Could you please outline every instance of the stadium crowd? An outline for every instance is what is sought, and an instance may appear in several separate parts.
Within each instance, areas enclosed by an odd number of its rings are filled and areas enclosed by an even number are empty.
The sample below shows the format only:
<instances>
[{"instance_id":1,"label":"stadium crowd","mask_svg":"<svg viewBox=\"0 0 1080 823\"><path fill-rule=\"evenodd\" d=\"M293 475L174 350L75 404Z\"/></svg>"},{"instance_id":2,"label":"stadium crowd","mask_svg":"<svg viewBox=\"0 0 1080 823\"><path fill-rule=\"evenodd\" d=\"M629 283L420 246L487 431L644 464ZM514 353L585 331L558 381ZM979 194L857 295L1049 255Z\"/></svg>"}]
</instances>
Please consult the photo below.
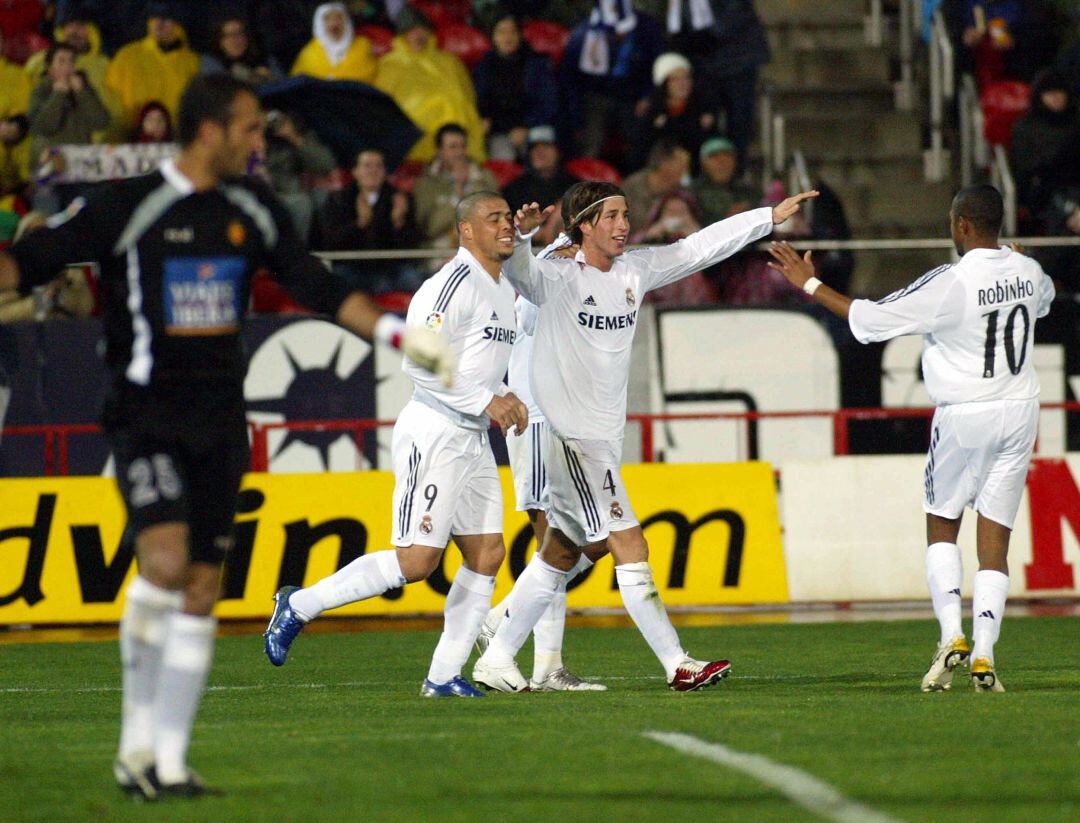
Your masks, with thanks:
<instances>
[{"instance_id":1,"label":"stadium crowd","mask_svg":"<svg viewBox=\"0 0 1080 823\"><path fill-rule=\"evenodd\" d=\"M5 0L0 15L0 243L60 210L87 187L63 182L61 145L171 142L179 96L192 77L222 70L256 86L299 75L368 84L388 94L423 134L400 164L391 165L393 153L374 143L344 160L325 143L310 114L267 105L267 153L250 171L265 176L288 209L300 234L314 248L336 251L455 247L453 207L472 191L500 189L514 208L532 200L553 204L576 178L621 182L629 197L635 242L669 242L723 217L784 198L779 182L763 191L748 171L759 69L771 59L768 41L752 0L413 0L355 0L319 4L310 0L239 0L210 4L180 0ZM1076 95L1080 86L1080 44L1066 45L1065 9L1080 26L1076 0L926 0L926 11L941 7L956 38L960 68L975 73L990 101L1003 82L1031 104L1023 118L1015 111L1007 129L1028 232L1080 234L1080 171ZM802 301L767 268L763 254L748 252L653 299L684 304ZM430 260L337 263L349 283L377 294L411 294L433 269ZM850 236L841 203L819 180L823 195L808 221L799 217L788 236L840 239ZM841 290L847 288L852 268L850 254L822 255L822 277ZM255 310L288 310L293 304L267 282L255 287ZM1080 263L1071 249L1052 265L1067 288L1075 289ZM549 242L560 228L557 208L538 240Z\"/></svg>"}]
</instances>

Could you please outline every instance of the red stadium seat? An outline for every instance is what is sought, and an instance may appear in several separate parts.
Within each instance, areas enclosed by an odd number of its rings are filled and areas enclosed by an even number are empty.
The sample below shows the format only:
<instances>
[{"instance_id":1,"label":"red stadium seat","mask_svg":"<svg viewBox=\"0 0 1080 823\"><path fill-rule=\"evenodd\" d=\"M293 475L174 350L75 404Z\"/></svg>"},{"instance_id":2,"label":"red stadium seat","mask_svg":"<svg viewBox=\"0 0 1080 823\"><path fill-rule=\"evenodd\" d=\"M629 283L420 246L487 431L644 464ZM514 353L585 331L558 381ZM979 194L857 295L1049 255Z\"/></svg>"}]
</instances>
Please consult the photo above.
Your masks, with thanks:
<instances>
[{"instance_id":1,"label":"red stadium seat","mask_svg":"<svg viewBox=\"0 0 1080 823\"><path fill-rule=\"evenodd\" d=\"M491 48L491 43L483 33L463 23L455 22L445 23L437 29L437 36L440 47L456 56L471 70Z\"/></svg>"},{"instance_id":2,"label":"red stadium seat","mask_svg":"<svg viewBox=\"0 0 1080 823\"><path fill-rule=\"evenodd\" d=\"M596 158L580 157L569 161L565 164L568 172L579 179L593 181L609 182L617 185L621 184L622 179L617 170L609 164Z\"/></svg>"},{"instance_id":3,"label":"red stadium seat","mask_svg":"<svg viewBox=\"0 0 1080 823\"><path fill-rule=\"evenodd\" d=\"M22 66L34 54L48 49L51 41L34 31L22 31L4 39L3 48L3 56L12 62Z\"/></svg>"},{"instance_id":4,"label":"red stadium seat","mask_svg":"<svg viewBox=\"0 0 1080 823\"><path fill-rule=\"evenodd\" d=\"M505 187L519 177L524 171L524 167L513 161L490 159L483 165L492 172L500 189Z\"/></svg>"},{"instance_id":5,"label":"red stadium seat","mask_svg":"<svg viewBox=\"0 0 1080 823\"><path fill-rule=\"evenodd\" d=\"M464 24L468 21L472 11L472 5L471 0L413 0L410 5L423 13L438 29L448 23L459 23Z\"/></svg>"},{"instance_id":6,"label":"red stadium seat","mask_svg":"<svg viewBox=\"0 0 1080 823\"><path fill-rule=\"evenodd\" d=\"M422 162L416 161L406 161L399 166L389 177L390 182L399 189L406 192L411 193L415 184L416 179L423 173L425 166Z\"/></svg>"},{"instance_id":7,"label":"red stadium seat","mask_svg":"<svg viewBox=\"0 0 1080 823\"><path fill-rule=\"evenodd\" d=\"M999 144L1008 149L1011 144L1011 135L1013 123L1028 111L1030 99L1030 87L1026 84L1016 81L1000 81L988 87L982 92L980 102L984 117L984 136L990 144Z\"/></svg>"},{"instance_id":8,"label":"red stadium seat","mask_svg":"<svg viewBox=\"0 0 1080 823\"><path fill-rule=\"evenodd\" d=\"M307 185L311 188L324 191L338 191L348 186L352 179L351 169L341 167L337 167L325 175L313 177L306 181Z\"/></svg>"},{"instance_id":9,"label":"red stadium seat","mask_svg":"<svg viewBox=\"0 0 1080 823\"><path fill-rule=\"evenodd\" d=\"M297 313L310 313L305 307L294 301L282 287L270 277L266 269L260 269L254 276L251 283L251 311L256 314Z\"/></svg>"},{"instance_id":10,"label":"red stadium seat","mask_svg":"<svg viewBox=\"0 0 1080 823\"><path fill-rule=\"evenodd\" d=\"M373 56L379 57L385 54L391 50L394 33L391 29L381 26L369 24L359 26L356 33L363 36L370 41Z\"/></svg>"},{"instance_id":11,"label":"red stadium seat","mask_svg":"<svg viewBox=\"0 0 1080 823\"><path fill-rule=\"evenodd\" d=\"M411 293L402 291L390 292L379 295L374 298L377 305L384 310L402 314L406 314L413 295Z\"/></svg>"},{"instance_id":12,"label":"red stadium seat","mask_svg":"<svg viewBox=\"0 0 1080 823\"><path fill-rule=\"evenodd\" d=\"M569 37L569 31L563 27L553 22L538 20L527 20L522 27L522 33L524 38L536 52L546 55L555 66L560 62Z\"/></svg>"}]
</instances>

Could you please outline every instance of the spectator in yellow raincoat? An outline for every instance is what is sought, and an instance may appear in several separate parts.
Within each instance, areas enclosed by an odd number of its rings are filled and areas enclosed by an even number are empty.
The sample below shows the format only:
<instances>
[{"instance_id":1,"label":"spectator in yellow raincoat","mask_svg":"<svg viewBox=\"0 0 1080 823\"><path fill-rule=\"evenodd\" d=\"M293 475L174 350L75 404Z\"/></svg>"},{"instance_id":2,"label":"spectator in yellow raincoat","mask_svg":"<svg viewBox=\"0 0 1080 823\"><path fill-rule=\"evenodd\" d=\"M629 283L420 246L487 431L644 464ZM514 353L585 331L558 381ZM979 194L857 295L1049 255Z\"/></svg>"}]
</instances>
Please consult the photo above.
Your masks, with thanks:
<instances>
[{"instance_id":1,"label":"spectator in yellow raincoat","mask_svg":"<svg viewBox=\"0 0 1080 823\"><path fill-rule=\"evenodd\" d=\"M30 142L27 137L28 127L27 113L31 87L23 68L0 57L0 209L9 210L13 207L13 195L21 191L29 180L30 168ZM3 36L0 32L0 55L3 48Z\"/></svg>"},{"instance_id":2,"label":"spectator in yellow raincoat","mask_svg":"<svg viewBox=\"0 0 1080 823\"><path fill-rule=\"evenodd\" d=\"M313 39L307 43L295 60L291 71L292 75L306 75L329 80L348 80L371 83L375 76L377 65L367 38L355 34L352 23L344 3L332 2L319 5L315 12L313 23Z\"/></svg>"},{"instance_id":3,"label":"spectator in yellow raincoat","mask_svg":"<svg viewBox=\"0 0 1080 823\"><path fill-rule=\"evenodd\" d=\"M179 99L190 80L197 74L199 67L199 56L189 48L186 33L176 19L168 3L152 2L147 5L148 21L148 36L122 47L113 58L106 76L107 86L116 96L122 108L125 129L132 128L140 110L148 101L157 100L165 105L173 122L177 120Z\"/></svg>"},{"instance_id":4,"label":"spectator in yellow raincoat","mask_svg":"<svg viewBox=\"0 0 1080 823\"><path fill-rule=\"evenodd\" d=\"M374 85L391 96L405 113L425 134L412 149L406 159L428 162L436 155L435 135L444 124L457 123L465 129L468 137L468 156L481 164L485 159L483 126L477 109L475 92L468 71L457 57L437 47L431 22L412 7L406 6L399 14L396 21L398 35L394 39L392 50L380 59Z\"/></svg>"}]
</instances>

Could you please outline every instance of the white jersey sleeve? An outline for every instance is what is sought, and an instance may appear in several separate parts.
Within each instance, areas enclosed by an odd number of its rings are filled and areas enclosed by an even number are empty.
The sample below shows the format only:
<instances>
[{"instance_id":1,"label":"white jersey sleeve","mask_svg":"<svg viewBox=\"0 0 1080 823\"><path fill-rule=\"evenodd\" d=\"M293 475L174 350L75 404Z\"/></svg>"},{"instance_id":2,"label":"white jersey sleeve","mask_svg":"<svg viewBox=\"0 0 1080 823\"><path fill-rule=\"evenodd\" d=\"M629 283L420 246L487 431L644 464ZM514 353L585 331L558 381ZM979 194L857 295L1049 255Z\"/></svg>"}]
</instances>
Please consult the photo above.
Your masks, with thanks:
<instances>
[{"instance_id":1,"label":"white jersey sleeve","mask_svg":"<svg viewBox=\"0 0 1080 823\"><path fill-rule=\"evenodd\" d=\"M531 249L531 235L525 236L518 234L516 239L513 253L510 258L503 263L502 272L518 291L530 302L538 306L549 300L565 288L576 265L572 260L561 258L539 260L533 256Z\"/></svg>"},{"instance_id":2,"label":"white jersey sleeve","mask_svg":"<svg viewBox=\"0 0 1080 823\"><path fill-rule=\"evenodd\" d=\"M627 253L639 261L643 261L648 267L648 282L641 283L646 292L669 284L726 259L751 243L769 235L773 229L772 208L761 208L739 214L712 224L673 244L659 247L637 249Z\"/></svg>"},{"instance_id":3,"label":"white jersey sleeve","mask_svg":"<svg viewBox=\"0 0 1080 823\"><path fill-rule=\"evenodd\" d=\"M848 321L853 334L860 343L880 342L904 335L917 334L930 334L959 322L964 314L964 291L957 282L953 266L949 264L933 269L906 287L895 292L876 302L869 300L854 300L850 307Z\"/></svg>"},{"instance_id":4,"label":"white jersey sleeve","mask_svg":"<svg viewBox=\"0 0 1080 823\"><path fill-rule=\"evenodd\" d=\"M1041 281L1041 286L1036 315L1037 318L1045 317L1049 312L1056 295L1056 291L1052 279L1048 276L1044 276Z\"/></svg>"},{"instance_id":5,"label":"white jersey sleeve","mask_svg":"<svg viewBox=\"0 0 1080 823\"><path fill-rule=\"evenodd\" d=\"M539 313L538 308L523 297L519 297L515 305L519 328L525 335L531 336L535 334Z\"/></svg>"},{"instance_id":6,"label":"white jersey sleeve","mask_svg":"<svg viewBox=\"0 0 1080 823\"><path fill-rule=\"evenodd\" d=\"M425 326L443 337L454 354L456 365L451 387L445 386L441 379L421 368L406 356L403 362L403 369L419 391L459 413L473 417L482 415L496 392L462 375L462 368L467 362L464 352L468 335L472 329L477 300L474 291L465 284L458 284L452 300L446 300L447 289L437 293L434 285L443 285L434 277L424 283L410 302L406 320L406 326Z\"/></svg>"}]
</instances>

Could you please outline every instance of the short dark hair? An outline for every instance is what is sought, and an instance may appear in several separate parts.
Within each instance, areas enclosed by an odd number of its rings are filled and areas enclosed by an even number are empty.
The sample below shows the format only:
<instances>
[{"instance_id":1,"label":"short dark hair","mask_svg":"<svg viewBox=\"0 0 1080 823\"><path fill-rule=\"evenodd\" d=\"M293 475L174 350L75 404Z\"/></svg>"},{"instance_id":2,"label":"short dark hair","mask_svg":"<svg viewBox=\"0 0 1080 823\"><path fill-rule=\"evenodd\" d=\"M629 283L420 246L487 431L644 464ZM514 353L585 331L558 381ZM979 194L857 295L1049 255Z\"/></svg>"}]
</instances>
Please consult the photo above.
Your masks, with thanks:
<instances>
[{"instance_id":1,"label":"short dark hair","mask_svg":"<svg viewBox=\"0 0 1080 823\"><path fill-rule=\"evenodd\" d=\"M197 76L191 80L180 98L178 120L178 137L182 146L188 146L196 139L199 128L203 122L209 120L226 127L231 119L233 102L244 93L256 96L252 87L228 73L215 73L206 75Z\"/></svg>"},{"instance_id":2,"label":"short dark hair","mask_svg":"<svg viewBox=\"0 0 1080 823\"><path fill-rule=\"evenodd\" d=\"M582 181L571 186L563 196L563 212L565 230L575 244L581 244L583 237L579 227L585 222L595 223L603 209L597 208L602 201L612 197L625 195L621 188L609 182L597 181Z\"/></svg>"},{"instance_id":3,"label":"short dark hair","mask_svg":"<svg viewBox=\"0 0 1080 823\"><path fill-rule=\"evenodd\" d=\"M486 202L496 200L505 201L504 195L494 191L483 190L477 192L471 193L460 200L455 207L455 212L456 224L466 221L470 218L477 205L482 202Z\"/></svg>"},{"instance_id":4,"label":"short dark hair","mask_svg":"<svg viewBox=\"0 0 1080 823\"><path fill-rule=\"evenodd\" d=\"M680 152L686 152L686 149L678 143L668 138L661 138L653 144L648 154L646 167L651 170L658 168L662 163L670 159Z\"/></svg>"},{"instance_id":5,"label":"short dark hair","mask_svg":"<svg viewBox=\"0 0 1080 823\"><path fill-rule=\"evenodd\" d=\"M986 183L967 187L959 191L953 199L951 209L954 219L966 218L979 233L997 235L1001 229L1004 213L1003 199L997 188Z\"/></svg>"},{"instance_id":6,"label":"short dark hair","mask_svg":"<svg viewBox=\"0 0 1080 823\"><path fill-rule=\"evenodd\" d=\"M45 60L45 65L51 68L55 56L61 51L68 51L77 56L77 50L70 44L63 42L56 42L49 47L46 53Z\"/></svg>"},{"instance_id":7,"label":"short dark hair","mask_svg":"<svg viewBox=\"0 0 1080 823\"><path fill-rule=\"evenodd\" d=\"M457 123L447 123L440 127L435 134L435 144L437 148L441 147L444 136L448 134L459 134L467 138L467 133L464 127Z\"/></svg>"}]
</instances>

